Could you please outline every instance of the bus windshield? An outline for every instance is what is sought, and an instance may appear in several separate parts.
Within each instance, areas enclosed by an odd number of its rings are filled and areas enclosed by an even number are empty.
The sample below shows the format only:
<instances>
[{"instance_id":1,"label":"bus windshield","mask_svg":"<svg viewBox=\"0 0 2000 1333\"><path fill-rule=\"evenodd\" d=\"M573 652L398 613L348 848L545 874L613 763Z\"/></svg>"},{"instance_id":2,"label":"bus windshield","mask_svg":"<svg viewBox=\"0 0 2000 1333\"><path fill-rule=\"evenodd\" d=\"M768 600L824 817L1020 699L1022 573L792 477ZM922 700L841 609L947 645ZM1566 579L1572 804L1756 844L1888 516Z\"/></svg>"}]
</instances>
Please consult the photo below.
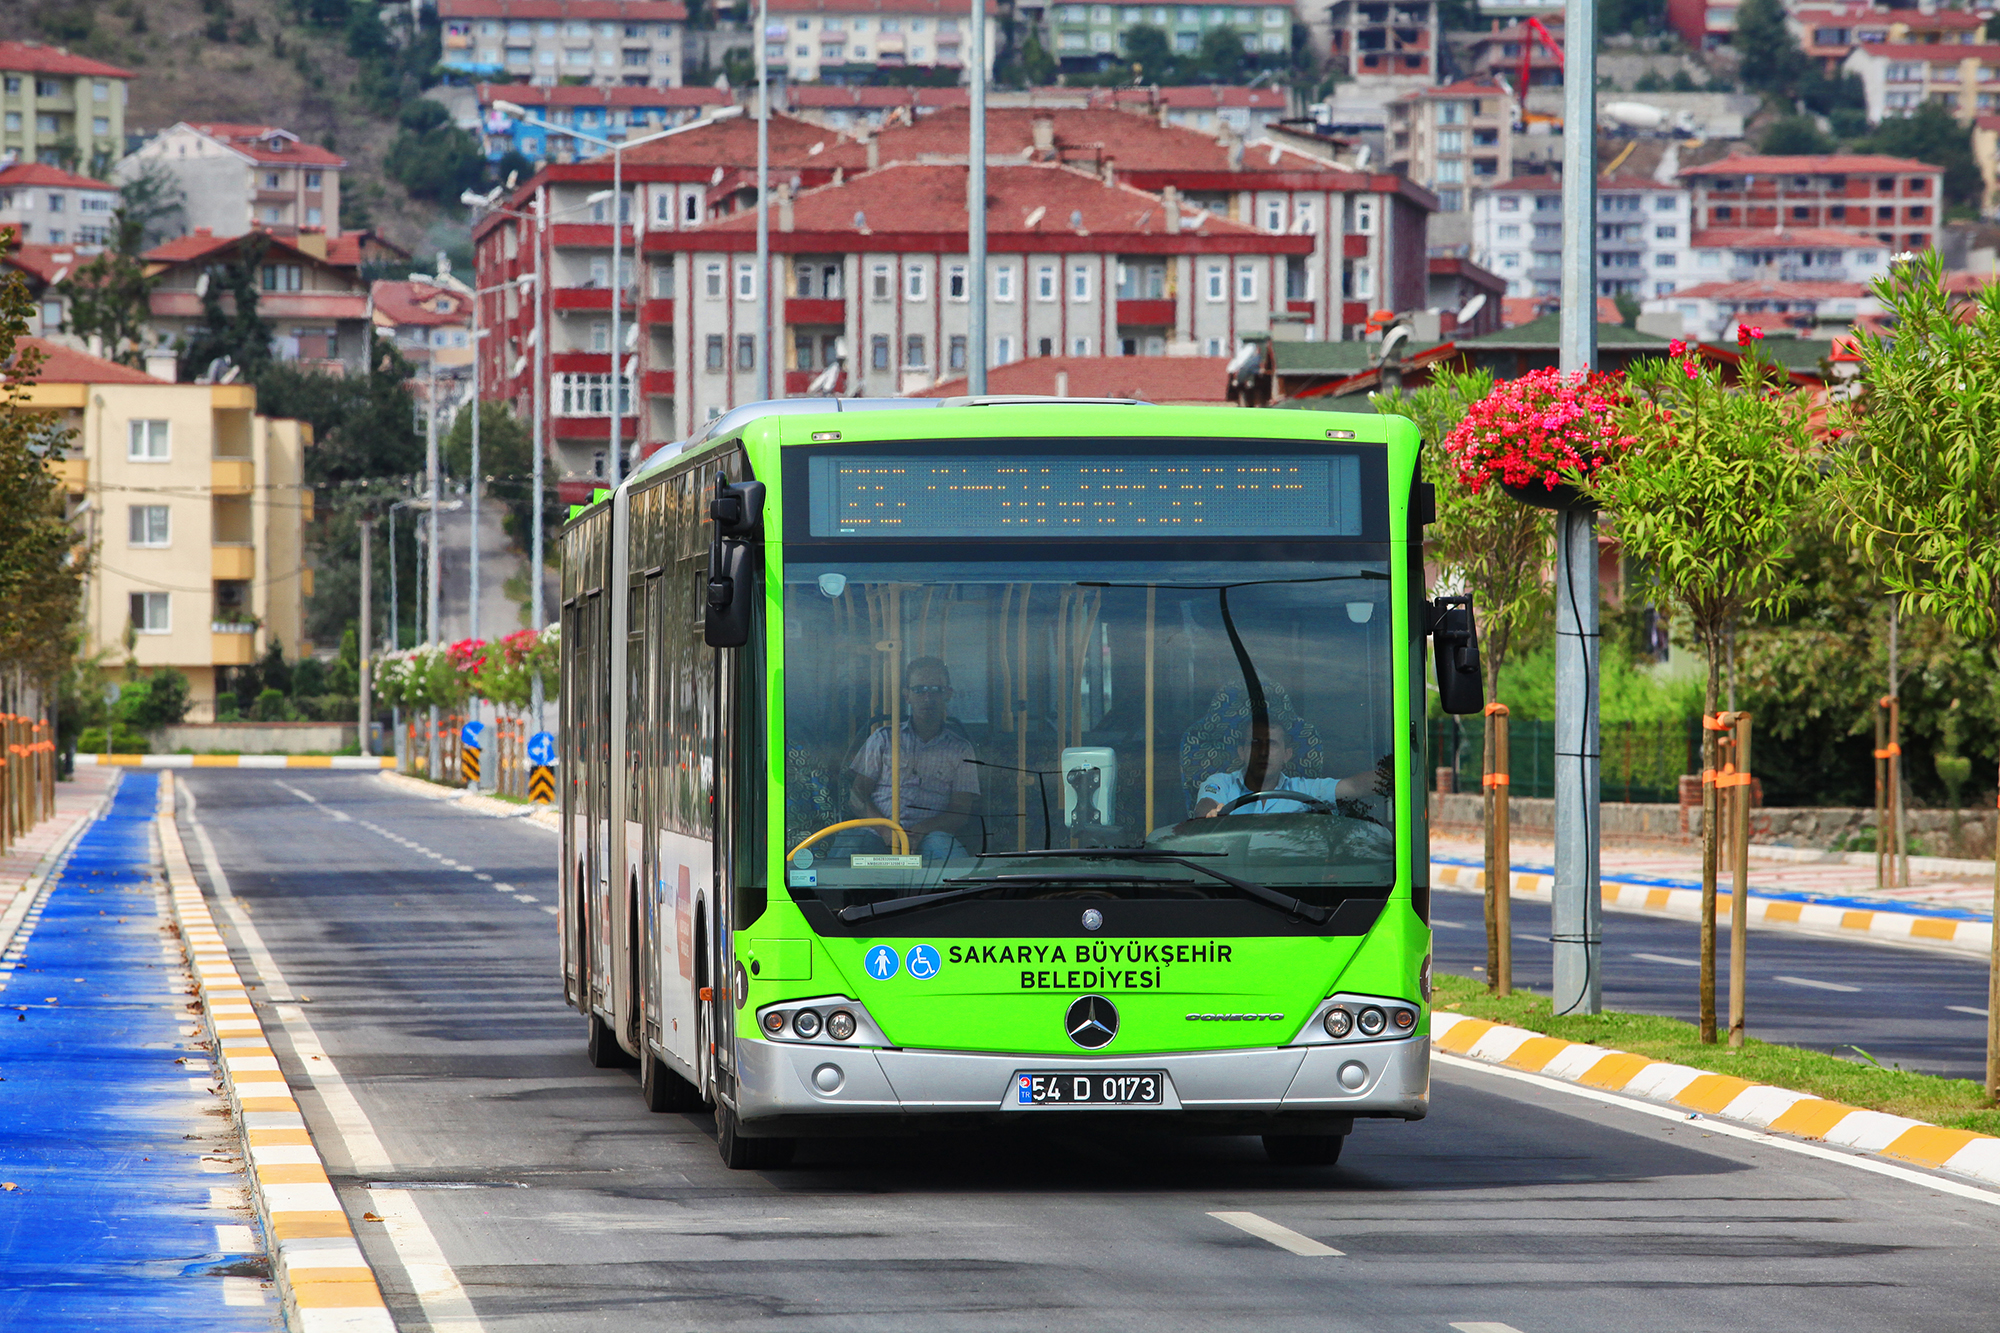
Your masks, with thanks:
<instances>
[{"instance_id":1,"label":"bus windshield","mask_svg":"<svg viewBox=\"0 0 2000 1333\"><path fill-rule=\"evenodd\" d=\"M857 543L850 559L788 558L784 573L786 883L801 901L815 897L832 911L992 883L991 898L1216 898L1234 891L1215 871L1320 907L1394 882L1392 584L1386 547L1367 543L1295 543L1311 560L1203 559L1199 543L1118 545L1115 559L1033 558L1033 545L1011 543L984 560L978 547L937 547L932 559Z\"/></svg>"}]
</instances>

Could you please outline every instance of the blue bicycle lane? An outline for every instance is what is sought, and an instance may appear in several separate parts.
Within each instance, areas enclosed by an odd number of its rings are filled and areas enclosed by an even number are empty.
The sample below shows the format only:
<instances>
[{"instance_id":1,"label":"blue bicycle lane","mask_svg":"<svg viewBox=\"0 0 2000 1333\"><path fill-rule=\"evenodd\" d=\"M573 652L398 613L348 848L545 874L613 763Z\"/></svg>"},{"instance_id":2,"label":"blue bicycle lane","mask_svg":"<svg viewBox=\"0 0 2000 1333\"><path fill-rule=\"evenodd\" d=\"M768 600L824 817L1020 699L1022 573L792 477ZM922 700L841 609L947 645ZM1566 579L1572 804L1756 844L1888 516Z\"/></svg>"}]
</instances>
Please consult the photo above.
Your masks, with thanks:
<instances>
[{"instance_id":1,"label":"blue bicycle lane","mask_svg":"<svg viewBox=\"0 0 2000 1333\"><path fill-rule=\"evenodd\" d=\"M9 954L16 966L0 975L0 1330L57 1330L121 1328L212 1333L282 1329L282 1315L270 1294L263 1243L245 1191L240 1142L221 1098L209 1091L211 1065L188 1012L188 984L166 897L152 864L158 773L124 773L105 814L87 828L51 879L47 895Z\"/></svg>"}]
</instances>

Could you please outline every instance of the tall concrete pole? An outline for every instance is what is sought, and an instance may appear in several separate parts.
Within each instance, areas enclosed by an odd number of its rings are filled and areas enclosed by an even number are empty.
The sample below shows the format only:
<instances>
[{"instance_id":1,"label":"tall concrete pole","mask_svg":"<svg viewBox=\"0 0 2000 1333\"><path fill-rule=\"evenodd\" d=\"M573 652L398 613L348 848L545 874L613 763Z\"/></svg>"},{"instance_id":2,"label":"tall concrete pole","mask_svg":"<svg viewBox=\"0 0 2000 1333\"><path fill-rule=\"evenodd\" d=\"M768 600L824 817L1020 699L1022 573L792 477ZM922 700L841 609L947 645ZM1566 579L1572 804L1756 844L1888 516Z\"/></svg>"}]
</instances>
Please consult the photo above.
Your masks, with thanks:
<instances>
[{"instance_id":1,"label":"tall concrete pole","mask_svg":"<svg viewBox=\"0 0 2000 1333\"><path fill-rule=\"evenodd\" d=\"M1595 1014L1601 1010L1601 907L1599 873L1599 599L1595 513L1574 504L1557 512L1554 809L1555 873L1551 898L1555 1013ZM1595 116L1596 0L1566 0L1565 13L1563 207L1564 244L1561 273L1560 368L1571 375L1596 369Z\"/></svg>"},{"instance_id":2,"label":"tall concrete pole","mask_svg":"<svg viewBox=\"0 0 2000 1333\"><path fill-rule=\"evenodd\" d=\"M439 641L440 554L439 529L441 505L435 369L436 347L434 341L427 354L426 468L429 541L425 569L426 636L421 641L431 644ZM434 704L429 709L428 779L435 782L440 780L439 708Z\"/></svg>"},{"instance_id":3,"label":"tall concrete pole","mask_svg":"<svg viewBox=\"0 0 2000 1333\"><path fill-rule=\"evenodd\" d=\"M470 604L468 637L475 640L481 638L480 604L481 578L480 492L482 487L480 413L481 381L480 367L482 323L480 310L483 294L477 284L476 262L472 290L472 394L470 428L470 470L468 495L470 519L470 557L469 586Z\"/></svg>"},{"instance_id":4,"label":"tall concrete pole","mask_svg":"<svg viewBox=\"0 0 2000 1333\"><path fill-rule=\"evenodd\" d=\"M622 282L623 226L621 214L625 202L622 187L622 145L613 146L614 180L610 212L614 238L610 279L612 291L610 331L611 370L610 385L610 487L616 490L622 479L624 470L623 419L624 380L621 314L624 286Z\"/></svg>"},{"instance_id":5,"label":"tall concrete pole","mask_svg":"<svg viewBox=\"0 0 2000 1333\"><path fill-rule=\"evenodd\" d=\"M545 317L548 285L545 273L546 187L537 187L535 203L535 271L534 294L535 306L533 410L534 414L532 505L530 552L531 612L532 626L538 633L545 627L544 586L544 463L547 422L547 337ZM539 674L531 679L532 703L537 729L542 729L543 695Z\"/></svg>"},{"instance_id":6,"label":"tall concrete pole","mask_svg":"<svg viewBox=\"0 0 2000 1333\"><path fill-rule=\"evenodd\" d=\"M359 686L359 753L363 756L371 755L371 633L372 611L372 516L364 515L359 522L360 550L360 587L357 643Z\"/></svg>"},{"instance_id":7,"label":"tall concrete pole","mask_svg":"<svg viewBox=\"0 0 2000 1333\"><path fill-rule=\"evenodd\" d=\"M987 311L988 299L986 195L986 137L984 120L986 103L986 67L985 0L972 0L969 50L970 114L968 153L968 285L967 392L975 396L987 393L988 344Z\"/></svg>"},{"instance_id":8,"label":"tall concrete pole","mask_svg":"<svg viewBox=\"0 0 2000 1333\"><path fill-rule=\"evenodd\" d=\"M781 395L774 391L780 384L772 362L778 346L771 334L771 312L776 299L771 287L769 212L769 159L768 0L759 0L755 49L755 63L757 83L757 132L756 300L758 357L755 379L758 400L767 400Z\"/></svg>"}]
</instances>

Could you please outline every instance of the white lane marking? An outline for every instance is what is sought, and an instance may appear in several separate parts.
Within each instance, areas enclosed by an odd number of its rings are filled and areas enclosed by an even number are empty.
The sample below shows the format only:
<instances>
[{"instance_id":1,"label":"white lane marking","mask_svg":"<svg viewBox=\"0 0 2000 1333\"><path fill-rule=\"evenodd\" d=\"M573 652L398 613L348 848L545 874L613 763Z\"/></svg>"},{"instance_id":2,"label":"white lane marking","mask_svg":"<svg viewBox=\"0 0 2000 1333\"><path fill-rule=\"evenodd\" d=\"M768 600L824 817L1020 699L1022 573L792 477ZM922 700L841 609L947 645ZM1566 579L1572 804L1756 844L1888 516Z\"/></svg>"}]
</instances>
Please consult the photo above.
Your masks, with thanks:
<instances>
[{"instance_id":1,"label":"white lane marking","mask_svg":"<svg viewBox=\"0 0 2000 1333\"><path fill-rule=\"evenodd\" d=\"M541 910L553 916L558 914L558 909L553 906L544 905Z\"/></svg>"},{"instance_id":2,"label":"white lane marking","mask_svg":"<svg viewBox=\"0 0 2000 1333\"><path fill-rule=\"evenodd\" d=\"M1519 941L1523 941L1533 943L1546 943L1551 941L1547 937L1531 934L1516 932L1513 937Z\"/></svg>"},{"instance_id":3,"label":"white lane marking","mask_svg":"<svg viewBox=\"0 0 2000 1333\"><path fill-rule=\"evenodd\" d=\"M305 801L314 805L339 822L352 822L352 815L325 804L316 797L305 791L280 780L276 785Z\"/></svg>"},{"instance_id":4,"label":"white lane marking","mask_svg":"<svg viewBox=\"0 0 2000 1333\"><path fill-rule=\"evenodd\" d=\"M475 878L483 882L492 882L493 878L490 874L474 871Z\"/></svg>"},{"instance_id":5,"label":"white lane marking","mask_svg":"<svg viewBox=\"0 0 2000 1333\"><path fill-rule=\"evenodd\" d=\"M1945 1007L1949 1011L1985 1018L1990 1016L1989 1009L1982 1007L1951 1005Z\"/></svg>"},{"instance_id":6,"label":"white lane marking","mask_svg":"<svg viewBox=\"0 0 2000 1333\"><path fill-rule=\"evenodd\" d=\"M1433 919L1431 925L1434 930L1438 928L1459 929L1475 929L1468 924Z\"/></svg>"},{"instance_id":7,"label":"white lane marking","mask_svg":"<svg viewBox=\"0 0 2000 1333\"><path fill-rule=\"evenodd\" d=\"M273 1006L299 1059L319 1094L353 1171L358 1175L388 1175L395 1170L368 1117L306 1019L250 917L234 896L209 834L197 817L193 787L183 783L175 787L186 795L189 824L200 849L214 897L222 905L274 1002ZM398 1210L388 1236L432 1327L464 1333L483 1333L483 1325L419 1211L404 1191L369 1191L378 1201L378 1213L389 1218L388 1204ZM400 1196L395 1202L383 1195Z\"/></svg>"},{"instance_id":8,"label":"white lane marking","mask_svg":"<svg viewBox=\"0 0 2000 1333\"><path fill-rule=\"evenodd\" d=\"M2000 1192L1890 1164L1868 1157L1839 1151L1707 1117L1700 1122L1702 1132L1738 1138L1796 1154L1834 1162L1960 1197L2000 1207ZM1688 1112L1677 1107L1659 1106L1631 1098L1434 1050L1431 1057L1434 1063L1509 1079L1684 1125L1688 1122Z\"/></svg>"},{"instance_id":9,"label":"white lane marking","mask_svg":"<svg viewBox=\"0 0 2000 1333\"><path fill-rule=\"evenodd\" d=\"M1774 980L1795 986L1842 993L1859 993L1861 988L1853 986L1800 977L1777 975Z\"/></svg>"},{"instance_id":10,"label":"white lane marking","mask_svg":"<svg viewBox=\"0 0 2000 1333\"><path fill-rule=\"evenodd\" d=\"M1520 1333L1520 1331L1504 1323L1488 1321L1471 1321L1467 1322L1453 1322L1448 1326L1459 1333Z\"/></svg>"},{"instance_id":11,"label":"white lane marking","mask_svg":"<svg viewBox=\"0 0 2000 1333\"><path fill-rule=\"evenodd\" d=\"M1630 955L1636 959L1661 964L1688 967L1698 967L1702 964L1698 960L1656 954L1640 952Z\"/></svg>"},{"instance_id":12,"label":"white lane marking","mask_svg":"<svg viewBox=\"0 0 2000 1333\"><path fill-rule=\"evenodd\" d=\"M532 895L526 895L518 894L514 896L517 901L525 903L533 903L538 900Z\"/></svg>"},{"instance_id":13,"label":"white lane marking","mask_svg":"<svg viewBox=\"0 0 2000 1333\"><path fill-rule=\"evenodd\" d=\"M219 1224L214 1227L217 1240L217 1252L224 1255L255 1254L259 1252L252 1228L246 1225Z\"/></svg>"},{"instance_id":14,"label":"white lane marking","mask_svg":"<svg viewBox=\"0 0 2000 1333\"><path fill-rule=\"evenodd\" d=\"M494 889L498 892L510 894L518 892L517 887L509 883L502 882L493 884Z\"/></svg>"},{"instance_id":15,"label":"white lane marking","mask_svg":"<svg viewBox=\"0 0 2000 1333\"><path fill-rule=\"evenodd\" d=\"M1328 1256L1342 1257L1342 1252L1252 1212L1244 1211L1211 1211L1207 1215L1294 1254L1307 1257Z\"/></svg>"}]
</instances>

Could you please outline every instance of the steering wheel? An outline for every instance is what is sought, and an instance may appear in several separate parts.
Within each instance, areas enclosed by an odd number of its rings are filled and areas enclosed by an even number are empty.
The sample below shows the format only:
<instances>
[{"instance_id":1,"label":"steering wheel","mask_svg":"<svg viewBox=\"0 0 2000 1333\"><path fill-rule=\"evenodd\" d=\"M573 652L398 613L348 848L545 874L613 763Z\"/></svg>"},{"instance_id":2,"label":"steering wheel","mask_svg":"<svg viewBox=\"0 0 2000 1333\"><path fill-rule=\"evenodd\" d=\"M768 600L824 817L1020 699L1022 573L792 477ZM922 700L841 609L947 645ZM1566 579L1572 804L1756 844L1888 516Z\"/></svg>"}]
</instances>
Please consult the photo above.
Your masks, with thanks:
<instances>
[{"instance_id":1,"label":"steering wheel","mask_svg":"<svg viewBox=\"0 0 2000 1333\"><path fill-rule=\"evenodd\" d=\"M1245 805L1268 799L1287 799L1298 803L1318 813L1329 815L1338 814L1334 806L1323 800L1297 792L1280 790L1266 790L1243 794L1217 809L1213 817L1220 818L1231 814Z\"/></svg>"}]
</instances>

